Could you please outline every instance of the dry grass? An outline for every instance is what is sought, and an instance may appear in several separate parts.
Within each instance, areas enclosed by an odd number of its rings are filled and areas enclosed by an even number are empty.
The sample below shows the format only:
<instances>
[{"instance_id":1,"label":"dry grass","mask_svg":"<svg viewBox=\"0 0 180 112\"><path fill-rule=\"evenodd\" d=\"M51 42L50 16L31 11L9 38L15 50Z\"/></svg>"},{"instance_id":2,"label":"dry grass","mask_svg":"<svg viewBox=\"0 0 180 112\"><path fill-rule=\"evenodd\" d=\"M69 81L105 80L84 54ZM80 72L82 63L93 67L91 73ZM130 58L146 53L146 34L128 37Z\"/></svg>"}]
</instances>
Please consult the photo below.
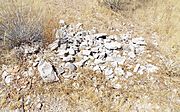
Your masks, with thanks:
<instances>
[{"instance_id":1,"label":"dry grass","mask_svg":"<svg viewBox=\"0 0 180 112\"><path fill-rule=\"evenodd\" d=\"M24 2L21 0L16 0L18 1L12 0L2 0L0 4L1 4L0 9L1 10L0 15L0 21L1 19L0 25L0 29L1 35L0 35L6 45L12 48L16 46L18 46L22 43L32 43L36 41L41 41L42 37L42 29L43 31L42 24L42 17L43 13L41 7L35 7L33 6L38 4L38 2L33 2L29 0L28 0Z\"/></svg>"},{"instance_id":2,"label":"dry grass","mask_svg":"<svg viewBox=\"0 0 180 112\"><path fill-rule=\"evenodd\" d=\"M160 46L162 50L163 53L171 57L172 59L172 57L176 58L176 61L179 61L180 53L180 45L179 47L180 40L179 35L180 37L180 22L179 24L180 17L179 12L180 14L180 1L178 0L133 0L135 1L127 0L98 0L100 4L104 4L108 7L118 12L124 16L125 18L138 24L138 27L143 27L141 28L146 29L146 32L150 32L148 30L159 33L157 35L161 35L160 42Z\"/></svg>"},{"instance_id":3,"label":"dry grass","mask_svg":"<svg viewBox=\"0 0 180 112\"><path fill-rule=\"evenodd\" d=\"M135 110L159 112L160 111L172 111L174 112L179 111L180 107L178 104L178 98L179 96L178 89L180 85L178 84L179 82L168 77L159 77L159 75L155 75L151 76L157 81L152 81L147 75L139 76L134 77L127 80L118 79L118 83L122 86L119 90L111 88L111 83L105 80L105 78L103 74L96 73L90 70L86 69L80 69L79 72L82 75L75 80L72 79L68 80L64 80L62 77L60 83L48 83L50 84L41 83L40 77L36 73L36 79L31 86L31 88L26 90L20 91L16 91L14 88L8 87L8 91L4 97L8 97L10 101L6 103L5 101L1 102L0 107L8 106L12 109L18 108L16 107L21 107L20 102L21 97L30 95L32 100L36 101L38 96L44 97L42 99L45 103L45 109L53 108L57 110L62 108L58 107L52 107L59 103L63 100L68 102L68 105L62 104L60 105L66 106L67 109L72 112L89 110L91 112L116 112L118 111L127 112ZM33 108L29 105L25 105L24 109ZM26 79L22 79L21 81L25 80L27 82L30 80ZM61 101L57 100L60 97ZM94 86L95 83L98 86ZM91 79L96 79L96 81ZM27 83L29 88L29 83ZM43 110L46 111L48 110Z\"/></svg>"},{"instance_id":4,"label":"dry grass","mask_svg":"<svg viewBox=\"0 0 180 112\"><path fill-rule=\"evenodd\" d=\"M178 100L179 96L179 70L178 66L180 54L179 45L180 41L179 20L180 3L179 0L152 0L147 3L140 3L144 0L135 0L135 2L129 6L128 10L124 9L118 13L110 10L105 7L99 7L96 0L72 0L71 3L67 0L19 0L27 3L36 11L32 13L36 14L40 7L42 11L41 14L42 14L44 42L45 43L53 41L54 29L58 28L58 23L59 19L63 19L69 23L73 23L82 22L87 29L95 27L101 32L116 33L123 33L128 30L129 26L122 27L122 23L132 22L136 25L134 30L141 34L145 32L146 33L146 37L150 37L149 33L156 32L160 35L160 52L164 55L170 59L172 59L176 62L175 67L173 63L166 63L169 60L165 60L165 65L161 65L163 66L162 73L153 75L156 81L151 81L148 76L140 76L129 80L123 81L119 81L122 86L121 90L115 90L109 87L109 82L104 82L104 79L101 74L97 74L91 71L87 70L80 70L85 75L76 81L72 80L66 82L62 80L62 83L48 84L40 84L40 86L38 81L33 85L31 93L28 92L23 94L42 94L46 95L48 92L52 97L54 93L56 97L57 96L66 96L66 100L71 103L70 104L73 112L82 105L85 106L93 105L88 108L95 109L91 111L104 111L129 111L135 108L135 104L144 106L141 109L146 111L150 102L152 107L149 111L179 111L180 109ZM91 77L97 77L99 85L106 87L99 93L95 92L95 88L93 87ZM5 63L4 59L8 63L15 62L12 58L8 53L1 53L0 64ZM79 89L72 87L73 82L74 83L78 83L81 85ZM122 30L118 32L112 32L108 30L112 28ZM116 96L120 100L114 101L114 100ZM116 10L120 10L118 7ZM104 1L108 2L107 0Z\"/></svg>"}]
</instances>

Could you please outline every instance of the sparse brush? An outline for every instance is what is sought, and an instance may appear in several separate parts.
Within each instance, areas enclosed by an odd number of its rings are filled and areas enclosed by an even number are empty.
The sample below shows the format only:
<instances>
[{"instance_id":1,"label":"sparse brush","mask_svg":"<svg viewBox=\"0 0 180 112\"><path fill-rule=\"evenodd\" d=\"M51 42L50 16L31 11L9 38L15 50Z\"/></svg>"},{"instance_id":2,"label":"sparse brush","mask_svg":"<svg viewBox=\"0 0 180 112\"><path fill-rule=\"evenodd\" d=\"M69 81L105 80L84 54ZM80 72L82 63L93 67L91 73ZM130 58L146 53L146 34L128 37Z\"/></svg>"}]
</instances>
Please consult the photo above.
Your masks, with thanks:
<instances>
[{"instance_id":1,"label":"sparse brush","mask_svg":"<svg viewBox=\"0 0 180 112\"><path fill-rule=\"evenodd\" d=\"M131 11L135 10L140 7L145 6L145 5L148 1L152 1L150 0L99 0L97 1L101 4L103 4L108 7L115 11Z\"/></svg>"},{"instance_id":2,"label":"sparse brush","mask_svg":"<svg viewBox=\"0 0 180 112\"><path fill-rule=\"evenodd\" d=\"M40 6L35 8L35 7L32 6L36 4L37 3L33 0L1 0L0 3L0 37L4 42L3 41L4 44L9 46L10 47L18 46L22 43L32 43L36 41L41 41L42 39L43 34L42 17L42 10Z\"/></svg>"}]
</instances>

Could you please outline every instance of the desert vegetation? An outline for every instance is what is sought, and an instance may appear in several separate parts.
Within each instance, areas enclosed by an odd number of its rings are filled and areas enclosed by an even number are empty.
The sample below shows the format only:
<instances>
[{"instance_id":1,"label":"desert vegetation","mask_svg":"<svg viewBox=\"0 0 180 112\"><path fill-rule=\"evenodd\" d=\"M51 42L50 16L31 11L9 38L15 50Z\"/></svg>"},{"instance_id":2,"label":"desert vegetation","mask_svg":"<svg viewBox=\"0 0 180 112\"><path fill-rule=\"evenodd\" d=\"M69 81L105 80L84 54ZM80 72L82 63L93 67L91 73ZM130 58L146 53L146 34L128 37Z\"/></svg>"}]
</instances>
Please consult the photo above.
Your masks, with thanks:
<instances>
[{"instance_id":1,"label":"desert vegetation","mask_svg":"<svg viewBox=\"0 0 180 112\"><path fill-rule=\"evenodd\" d=\"M23 111L30 109L32 109L30 105L23 104L22 101L24 97L30 96L34 102L39 101L37 96L41 96L45 103L32 104L35 108L39 104L39 108L44 105L49 105L41 111L47 111L53 104L52 108L57 108L57 103L64 105L59 107L64 111L95 111L100 112L123 111L130 111L134 110L139 111L180 111L179 100L180 78L180 22L180 1L178 0L0 0L0 74L3 74L3 70L12 71L12 74L24 77L15 80L15 85L21 86L28 85L27 89L17 90L12 86L4 84L3 76L0 77L0 108L7 108L10 110L14 110L18 108L23 108ZM77 68L77 72L84 75L79 77L75 80L67 79L60 75L60 82L44 83L35 68L31 67L29 63L35 60L36 56L46 55L42 58L51 63L54 68L56 64L52 58L56 56L56 47L54 51L46 51L52 43L56 40L57 32L67 23L67 31L73 33L69 28L75 24L80 25L77 23L83 23L82 27L87 31L96 30L99 32L104 32L110 35L122 35L128 32L133 32L131 35L136 38L136 37L140 36L144 37L147 44L146 49L149 52L139 57L140 62L148 61L159 67L158 73L142 75L135 75L127 80L118 80L117 82L121 85L120 89L111 88L111 81L106 81L104 74L95 72L89 68ZM31 56L24 54L21 46L27 46L40 45L39 51ZM23 71L30 70L28 69L33 68L34 77L29 78L22 76ZM158 45L156 46L152 44L152 37L155 38ZM94 86L94 80L96 78L99 91ZM124 70L130 70L127 66L123 65ZM72 30L77 30L73 26ZM78 27L81 31L81 26ZM136 110L136 106L139 108Z\"/></svg>"}]
</instances>

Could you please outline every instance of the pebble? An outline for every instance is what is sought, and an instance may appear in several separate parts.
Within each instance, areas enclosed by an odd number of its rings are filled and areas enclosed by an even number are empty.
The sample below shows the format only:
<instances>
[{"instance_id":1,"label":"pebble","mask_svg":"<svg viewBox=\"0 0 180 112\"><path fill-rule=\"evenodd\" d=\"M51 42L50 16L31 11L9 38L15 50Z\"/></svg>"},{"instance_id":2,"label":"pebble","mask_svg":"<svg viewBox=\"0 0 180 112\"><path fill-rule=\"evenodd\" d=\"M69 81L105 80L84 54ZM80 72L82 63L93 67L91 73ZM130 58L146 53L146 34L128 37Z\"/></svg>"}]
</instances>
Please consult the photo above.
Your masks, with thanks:
<instances>
[{"instance_id":1,"label":"pebble","mask_svg":"<svg viewBox=\"0 0 180 112\"><path fill-rule=\"evenodd\" d=\"M127 79L132 76L134 75L132 73L127 71L125 77Z\"/></svg>"},{"instance_id":2,"label":"pebble","mask_svg":"<svg viewBox=\"0 0 180 112\"><path fill-rule=\"evenodd\" d=\"M114 73L119 76L121 76L125 74L124 70L120 67L118 67L114 69Z\"/></svg>"},{"instance_id":3,"label":"pebble","mask_svg":"<svg viewBox=\"0 0 180 112\"><path fill-rule=\"evenodd\" d=\"M104 64L106 62L101 59L95 59L94 62L94 64L98 65L99 64Z\"/></svg>"},{"instance_id":4,"label":"pebble","mask_svg":"<svg viewBox=\"0 0 180 112\"><path fill-rule=\"evenodd\" d=\"M9 74L7 71L3 71L2 76L3 81Z\"/></svg>"},{"instance_id":5,"label":"pebble","mask_svg":"<svg viewBox=\"0 0 180 112\"><path fill-rule=\"evenodd\" d=\"M11 75L9 75L5 77L4 82L9 85L10 84L11 84L13 80L13 76Z\"/></svg>"},{"instance_id":6,"label":"pebble","mask_svg":"<svg viewBox=\"0 0 180 112\"><path fill-rule=\"evenodd\" d=\"M124 57L112 57L112 59L113 61L119 63L117 64L123 65L126 60L126 58Z\"/></svg>"},{"instance_id":7,"label":"pebble","mask_svg":"<svg viewBox=\"0 0 180 112\"><path fill-rule=\"evenodd\" d=\"M58 39L51 44L48 45L50 46L48 46L50 49L52 51L58 48L59 46L59 39Z\"/></svg>"},{"instance_id":8,"label":"pebble","mask_svg":"<svg viewBox=\"0 0 180 112\"><path fill-rule=\"evenodd\" d=\"M104 72L106 74L104 75L111 76L109 75L113 74L113 69L111 68L106 68Z\"/></svg>"},{"instance_id":9,"label":"pebble","mask_svg":"<svg viewBox=\"0 0 180 112\"><path fill-rule=\"evenodd\" d=\"M143 37L138 37L140 38L133 38L132 41L133 43L138 45L142 46L146 45L146 43Z\"/></svg>"},{"instance_id":10,"label":"pebble","mask_svg":"<svg viewBox=\"0 0 180 112\"><path fill-rule=\"evenodd\" d=\"M75 55L75 50L71 48L66 51L68 51L70 55Z\"/></svg>"},{"instance_id":11,"label":"pebble","mask_svg":"<svg viewBox=\"0 0 180 112\"><path fill-rule=\"evenodd\" d=\"M75 60L76 59L72 56L70 55L66 57L64 57L62 61L67 62L74 62Z\"/></svg>"},{"instance_id":12,"label":"pebble","mask_svg":"<svg viewBox=\"0 0 180 112\"><path fill-rule=\"evenodd\" d=\"M82 50L82 55L87 56L91 55L91 51L89 50Z\"/></svg>"},{"instance_id":13,"label":"pebble","mask_svg":"<svg viewBox=\"0 0 180 112\"><path fill-rule=\"evenodd\" d=\"M65 68L66 68L72 72L78 69L77 68L75 65L75 64L69 62L65 64Z\"/></svg>"},{"instance_id":14,"label":"pebble","mask_svg":"<svg viewBox=\"0 0 180 112\"><path fill-rule=\"evenodd\" d=\"M63 67L59 67L57 70L58 74L63 75L61 74L65 73L65 69L64 71Z\"/></svg>"},{"instance_id":15,"label":"pebble","mask_svg":"<svg viewBox=\"0 0 180 112\"><path fill-rule=\"evenodd\" d=\"M97 65L93 67L93 71L97 71L101 72L101 67L100 69L99 65Z\"/></svg>"},{"instance_id":16,"label":"pebble","mask_svg":"<svg viewBox=\"0 0 180 112\"><path fill-rule=\"evenodd\" d=\"M101 38L106 39L107 34L105 33L98 33L93 36L97 39Z\"/></svg>"},{"instance_id":17,"label":"pebble","mask_svg":"<svg viewBox=\"0 0 180 112\"><path fill-rule=\"evenodd\" d=\"M37 109L41 110L41 109L43 105L42 103L38 103L36 106Z\"/></svg>"}]
</instances>

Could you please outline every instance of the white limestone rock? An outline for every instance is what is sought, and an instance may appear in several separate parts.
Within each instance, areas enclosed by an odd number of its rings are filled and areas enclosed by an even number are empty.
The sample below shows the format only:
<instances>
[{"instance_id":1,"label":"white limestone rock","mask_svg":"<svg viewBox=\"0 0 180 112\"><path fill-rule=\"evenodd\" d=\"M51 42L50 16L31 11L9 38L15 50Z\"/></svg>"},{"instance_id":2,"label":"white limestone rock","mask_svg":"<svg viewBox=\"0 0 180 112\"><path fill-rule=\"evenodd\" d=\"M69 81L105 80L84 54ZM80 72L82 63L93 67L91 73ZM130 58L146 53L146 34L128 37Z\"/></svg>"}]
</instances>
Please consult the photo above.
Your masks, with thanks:
<instances>
[{"instance_id":1,"label":"white limestone rock","mask_svg":"<svg viewBox=\"0 0 180 112\"><path fill-rule=\"evenodd\" d=\"M91 55L91 51L89 50L82 50L82 55L87 56Z\"/></svg>"},{"instance_id":2,"label":"white limestone rock","mask_svg":"<svg viewBox=\"0 0 180 112\"><path fill-rule=\"evenodd\" d=\"M95 59L94 62L94 64L98 65L99 64L104 64L106 62L104 60L100 59Z\"/></svg>"},{"instance_id":3,"label":"white limestone rock","mask_svg":"<svg viewBox=\"0 0 180 112\"><path fill-rule=\"evenodd\" d=\"M70 55L75 55L75 50L71 48L66 51L68 51Z\"/></svg>"},{"instance_id":4,"label":"white limestone rock","mask_svg":"<svg viewBox=\"0 0 180 112\"><path fill-rule=\"evenodd\" d=\"M66 57L64 57L62 61L67 62L74 62L75 60L76 59L72 56L70 55Z\"/></svg>"},{"instance_id":5,"label":"white limestone rock","mask_svg":"<svg viewBox=\"0 0 180 112\"><path fill-rule=\"evenodd\" d=\"M57 67L57 71L58 75L63 75L61 74L65 73L65 71L63 67L59 67L58 69Z\"/></svg>"},{"instance_id":6,"label":"white limestone rock","mask_svg":"<svg viewBox=\"0 0 180 112\"><path fill-rule=\"evenodd\" d=\"M58 48L60 43L59 44L59 39L58 39L52 43L48 45L48 49L49 47L51 51L52 51Z\"/></svg>"},{"instance_id":7,"label":"white limestone rock","mask_svg":"<svg viewBox=\"0 0 180 112\"><path fill-rule=\"evenodd\" d=\"M9 75L5 77L4 82L8 85L10 85L12 83L13 79L14 79L12 75Z\"/></svg>"},{"instance_id":8,"label":"white limestone rock","mask_svg":"<svg viewBox=\"0 0 180 112\"><path fill-rule=\"evenodd\" d=\"M107 34L105 33L98 33L93 36L97 39L101 38L106 39Z\"/></svg>"},{"instance_id":9,"label":"white limestone rock","mask_svg":"<svg viewBox=\"0 0 180 112\"><path fill-rule=\"evenodd\" d=\"M112 42L110 43L105 43L104 45L106 49L111 50L115 50L122 47L121 43L116 42Z\"/></svg>"},{"instance_id":10,"label":"white limestone rock","mask_svg":"<svg viewBox=\"0 0 180 112\"><path fill-rule=\"evenodd\" d=\"M68 62L65 64L65 68L66 68L70 71L72 72L78 69L77 68L75 65L75 64Z\"/></svg>"},{"instance_id":11,"label":"white limestone rock","mask_svg":"<svg viewBox=\"0 0 180 112\"><path fill-rule=\"evenodd\" d=\"M140 38L133 38L132 41L133 43L138 45L143 46L147 45L143 37L138 37Z\"/></svg>"},{"instance_id":12,"label":"white limestone rock","mask_svg":"<svg viewBox=\"0 0 180 112\"><path fill-rule=\"evenodd\" d=\"M118 76L121 76L125 74L124 70L120 67L118 67L114 69L114 73Z\"/></svg>"},{"instance_id":13,"label":"white limestone rock","mask_svg":"<svg viewBox=\"0 0 180 112\"><path fill-rule=\"evenodd\" d=\"M38 65L38 70L40 74L40 75L44 82L50 82L59 81L59 78L58 78L56 73L53 68L53 67L50 63L43 60L41 60Z\"/></svg>"}]
</instances>

